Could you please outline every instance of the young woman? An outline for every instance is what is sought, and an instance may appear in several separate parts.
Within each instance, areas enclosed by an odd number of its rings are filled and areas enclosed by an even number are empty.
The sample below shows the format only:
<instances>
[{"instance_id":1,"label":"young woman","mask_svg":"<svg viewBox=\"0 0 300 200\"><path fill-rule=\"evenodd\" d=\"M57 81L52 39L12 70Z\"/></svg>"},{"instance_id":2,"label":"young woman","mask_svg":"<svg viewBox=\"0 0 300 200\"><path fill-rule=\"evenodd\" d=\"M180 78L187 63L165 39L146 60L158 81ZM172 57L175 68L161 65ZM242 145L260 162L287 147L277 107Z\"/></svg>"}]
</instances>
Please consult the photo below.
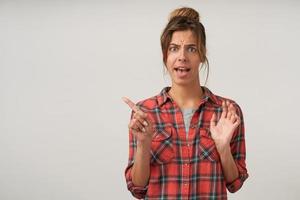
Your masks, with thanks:
<instances>
[{"instance_id":1,"label":"young woman","mask_svg":"<svg viewBox=\"0 0 300 200\"><path fill-rule=\"evenodd\" d=\"M161 44L164 64L172 80L172 87L166 87L157 95L142 101L136 105L126 97L122 99L133 109L129 126L129 162L125 174L128 188L135 198L158 199L227 199L226 187L230 192L236 192L248 177L245 161L245 144L243 116L240 107L232 100L215 95L207 88L200 85L199 71L203 64L208 64L206 56L206 41L205 30L199 19L199 13L191 8L184 7L174 10L170 15L170 19L161 36Z\"/></svg>"}]
</instances>

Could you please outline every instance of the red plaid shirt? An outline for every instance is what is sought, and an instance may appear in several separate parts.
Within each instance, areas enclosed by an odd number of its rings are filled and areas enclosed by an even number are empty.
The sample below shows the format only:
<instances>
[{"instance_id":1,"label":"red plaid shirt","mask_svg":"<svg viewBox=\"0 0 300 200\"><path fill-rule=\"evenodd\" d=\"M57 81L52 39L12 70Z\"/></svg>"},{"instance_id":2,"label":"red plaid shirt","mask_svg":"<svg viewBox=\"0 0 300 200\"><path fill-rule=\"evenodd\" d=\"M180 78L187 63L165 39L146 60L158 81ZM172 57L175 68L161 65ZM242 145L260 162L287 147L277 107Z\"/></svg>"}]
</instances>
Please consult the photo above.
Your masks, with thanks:
<instances>
[{"instance_id":1,"label":"red plaid shirt","mask_svg":"<svg viewBox=\"0 0 300 200\"><path fill-rule=\"evenodd\" d=\"M234 133L231 142L231 151L239 172L239 177L232 182L227 183L223 174L220 158L209 132L210 120L214 112L220 117L222 110L221 103L227 99L215 95L205 87L202 87L204 92L204 97L193 116L190 124L188 136L186 134L183 116L181 110L168 94L167 91L171 88L167 87L158 95L140 102L137 104L142 111L146 112L153 122L156 130L152 141L151 148L150 178L146 187L138 187L133 184L131 176L131 168L134 162L134 155L137 143L131 132L129 132L129 162L125 171L125 175L128 188L135 198L156 199L172 199L176 200L180 199L184 200L191 199L227 199L227 193L226 188L231 192L236 192L242 185L248 176L245 161L246 154L245 149L244 123L241 109L233 100L228 101L233 102L238 114L241 119L241 123Z\"/></svg>"}]
</instances>

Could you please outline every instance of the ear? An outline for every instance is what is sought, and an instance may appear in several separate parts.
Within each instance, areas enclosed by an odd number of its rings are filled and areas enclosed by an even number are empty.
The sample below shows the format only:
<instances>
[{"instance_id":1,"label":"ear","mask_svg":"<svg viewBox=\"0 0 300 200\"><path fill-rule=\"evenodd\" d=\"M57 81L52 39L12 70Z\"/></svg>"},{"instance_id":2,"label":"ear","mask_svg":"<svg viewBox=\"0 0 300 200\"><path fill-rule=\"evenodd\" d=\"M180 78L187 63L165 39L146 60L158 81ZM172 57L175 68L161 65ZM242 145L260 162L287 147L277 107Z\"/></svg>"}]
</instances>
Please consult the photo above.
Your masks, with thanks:
<instances>
[{"instance_id":1,"label":"ear","mask_svg":"<svg viewBox=\"0 0 300 200\"><path fill-rule=\"evenodd\" d=\"M169 72L166 65L164 65L163 70L163 74L165 75L169 73Z\"/></svg>"},{"instance_id":2,"label":"ear","mask_svg":"<svg viewBox=\"0 0 300 200\"><path fill-rule=\"evenodd\" d=\"M201 62L200 61L199 68L198 67L199 71L201 70L204 65L204 64L205 63Z\"/></svg>"}]
</instances>

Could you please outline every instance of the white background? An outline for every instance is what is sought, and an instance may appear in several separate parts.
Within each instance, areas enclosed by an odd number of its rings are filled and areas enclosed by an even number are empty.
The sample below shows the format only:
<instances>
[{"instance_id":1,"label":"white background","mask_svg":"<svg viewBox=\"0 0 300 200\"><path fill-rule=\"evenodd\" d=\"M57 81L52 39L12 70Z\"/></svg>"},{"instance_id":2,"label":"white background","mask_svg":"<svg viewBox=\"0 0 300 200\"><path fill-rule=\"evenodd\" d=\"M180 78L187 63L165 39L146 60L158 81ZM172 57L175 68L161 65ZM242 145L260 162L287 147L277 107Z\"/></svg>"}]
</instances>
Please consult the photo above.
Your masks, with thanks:
<instances>
[{"instance_id":1,"label":"white background","mask_svg":"<svg viewBox=\"0 0 300 200\"><path fill-rule=\"evenodd\" d=\"M299 199L300 176L299 143L299 88L300 4L297 0L267 1L221 1L213 0L177 1L171 0L159 1L23 1L8 1L0 0L0 200L52 200L133 199L126 188L124 170L127 164L128 148L128 124L131 110L122 102L121 97L126 95L136 102L159 93L162 88L170 83L168 76L163 74L163 68L159 37L167 21L170 11L180 6L191 6L200 12L201 19L207 31L208 55L211 70L207 86L216 94L234 99L243 109L246 127L247 165L250 177L239 192L229 195L230 199Z\"/></svg>"}]
</instances>

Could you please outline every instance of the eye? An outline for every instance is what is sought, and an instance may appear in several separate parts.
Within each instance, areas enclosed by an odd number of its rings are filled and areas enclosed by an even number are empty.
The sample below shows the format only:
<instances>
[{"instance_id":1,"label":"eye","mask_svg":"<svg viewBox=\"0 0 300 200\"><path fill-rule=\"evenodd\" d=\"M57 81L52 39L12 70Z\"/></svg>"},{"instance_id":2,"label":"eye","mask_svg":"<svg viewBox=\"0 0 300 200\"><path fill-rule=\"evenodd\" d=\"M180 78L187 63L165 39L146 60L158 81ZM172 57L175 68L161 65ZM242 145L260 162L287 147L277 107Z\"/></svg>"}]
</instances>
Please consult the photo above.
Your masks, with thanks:
<instances>
[{"instance_id":1,"label":"eye","mask_svg":"<svg viewBox=\"0 0 300 200\"><path fill-rule=\"evenodd\" d=\"M170 46L172 47L169 47L169 51L172 52L174 52L178 50L178 48L174 46Z\"/></svg>"},{"instance_id":2,"label":"eye","mask_svg":"<svg viewBox=\"0 0 300 200\"><path fill-rule=\"evenodd\" d=\"M197 48L193 47L188 47L188 52L194 53L197 52Z\"/></svg>"}]
</instances>

